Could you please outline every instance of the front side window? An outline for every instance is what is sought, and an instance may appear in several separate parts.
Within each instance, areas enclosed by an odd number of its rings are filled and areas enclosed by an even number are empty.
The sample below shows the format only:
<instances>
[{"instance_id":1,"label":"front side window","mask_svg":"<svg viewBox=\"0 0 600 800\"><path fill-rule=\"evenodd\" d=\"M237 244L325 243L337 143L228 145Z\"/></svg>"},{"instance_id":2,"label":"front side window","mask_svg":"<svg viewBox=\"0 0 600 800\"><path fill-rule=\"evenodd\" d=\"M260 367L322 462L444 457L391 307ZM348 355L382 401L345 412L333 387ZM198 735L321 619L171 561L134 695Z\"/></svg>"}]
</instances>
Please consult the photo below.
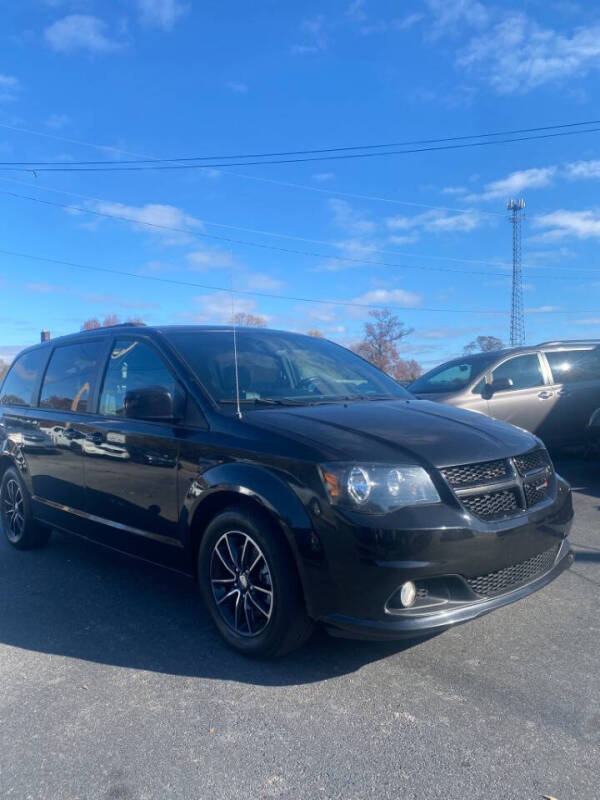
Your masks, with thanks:
<instances>
[{"instance_id":1,"label":"front side window","mask_svg":"<svg viewBox=\"0 0 600 800\"><path fill-rule=\"evenodd\" d=\"M43 382L39 407L64 411L84 412L90 411L89 405L96 383L99 364L104 346L101 340L57 347L53 352Z\"/></svg>"},{"instance_id":2,"label":"front side window","mask_svg":"<svg viewBox=\"0 0 600 800\"><path fill-rule=\"evenodd\" d=\"M600 379L600 350L596 349L573 350L546 352L546 357L549 363L555 383L581 382Z\"/></svg>"},{"instance_id":3,"label":"front side window","mask_svg":"<svg viewBox=\"0 0 600 800\"><path fill-rule=\"evenodd\" d=\"M47 349L37 349L20 356L11 367L3 383L0 398L0 403L4 405L28 407L32 405L34 400L33 394L47 355Z\"/></svg>"},{"instance_id":4,"label":"front side window","mask_svg":"<svg viewBox=\"0 0 600 800\"><path fill-rule=\"evenodd\" d=\"M131 409L128 409L126 399L134 393L146 390L168 393L172 399L176 393L176 380L154 348L144 342L128 339L116 340L111 353L100 398L100 413L107 416L135 416Z\"/></svg>"},{"instance_id":5,"label":"front side window","mask_svg":"<svg viewBox=\"0 0 600 800\"><path fill-rule=\"evenodd\" d=\"M237 373L241 401L252 403L271 400L301 404L359 398L407 398L407 392L388 376L346 349L323 339L288 333L243 330L237 333L238 368ZM236 376L232 332L227 330L206 332L198 331L173 331L166 335L181 354L210 394L219 403L233 403L236 395Z\"/></svg>"},{"instance_id":6,"label":"front side window","mask_svg":"<svg viewBox=\"0 0 600 800\"><path fill-rule=\"evenodd\" d=\"M539 358L537 354L526 354L528 355L517 356L506 361L496 368L492 374L492 381L502 378L507 378L511 380L512 384L508 390L515 390L533 388L544 385L544 378Z\"/></svg>"},{"instance_id":7,"label":"front side window","mask_svg":"<svg viewBox=\"0 0 600 800\"><path fill-rule=\"evenodd\" d=\"M490 356L486 354L478 354L444 364L431 370L412 383L409 388L412 393L431 393L438 394L461 391L469 386L478 376L484 373L491 360ZM484 386L481 381L473 391L479 394Z\"/></svg>"}]
</instances>

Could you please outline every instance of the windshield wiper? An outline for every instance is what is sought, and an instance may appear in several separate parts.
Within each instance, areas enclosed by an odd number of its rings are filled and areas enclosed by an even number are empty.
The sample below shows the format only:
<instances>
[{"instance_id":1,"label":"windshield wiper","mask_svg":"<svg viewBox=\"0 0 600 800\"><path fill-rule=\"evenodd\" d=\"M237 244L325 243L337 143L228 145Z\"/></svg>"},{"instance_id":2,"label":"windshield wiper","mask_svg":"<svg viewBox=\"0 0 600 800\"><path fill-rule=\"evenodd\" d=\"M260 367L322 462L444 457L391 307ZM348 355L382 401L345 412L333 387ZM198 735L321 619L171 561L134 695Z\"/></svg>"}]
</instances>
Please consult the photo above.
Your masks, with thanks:
<instances>
[{"instance_id":1,"label":"windshield wiper","mask_svg":"<svg viewBox=\"0 0 600 800\"><path fill-rule=\"evenodd\" d=\"M299 400L292 400L284 398L241 398L239 402L243 405L247 404L277 406L289 406L304 405L305 403ZM238 400L229 398L219 399L218 403L229 404L236 404Z\"/></svg>"}]
</instances>

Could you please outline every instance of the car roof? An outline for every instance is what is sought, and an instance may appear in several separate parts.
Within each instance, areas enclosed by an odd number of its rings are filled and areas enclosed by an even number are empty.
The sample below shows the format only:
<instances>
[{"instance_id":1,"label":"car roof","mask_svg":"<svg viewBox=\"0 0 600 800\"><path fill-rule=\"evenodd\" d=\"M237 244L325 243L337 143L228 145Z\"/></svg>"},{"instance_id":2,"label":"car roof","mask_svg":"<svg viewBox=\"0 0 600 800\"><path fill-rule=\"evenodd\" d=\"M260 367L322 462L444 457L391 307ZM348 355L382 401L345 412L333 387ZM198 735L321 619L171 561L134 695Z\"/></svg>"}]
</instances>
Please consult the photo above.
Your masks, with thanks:
<instances>
[{"instance_id":1,"label":"car roof","mask_svg":"<svg viewBox=\"0 0 600 800\"><path fill-rule=\"evenodd\" d=\"M113 325L75 332L34 344L20 351L17 356L35 350L52 347L58 344L63 345L72 342L85 340L87 336L106 336L116 333L124 335L138 335L142 334L157 335L167 335L173 333L233 333L234 327L230 325L162 325L148 326L142 323L121 323ZM287 331L265 328L257 326L235 326L236 333L258 332L269 335L308 336L299 332Z\"/></svg>"}]
</instances>

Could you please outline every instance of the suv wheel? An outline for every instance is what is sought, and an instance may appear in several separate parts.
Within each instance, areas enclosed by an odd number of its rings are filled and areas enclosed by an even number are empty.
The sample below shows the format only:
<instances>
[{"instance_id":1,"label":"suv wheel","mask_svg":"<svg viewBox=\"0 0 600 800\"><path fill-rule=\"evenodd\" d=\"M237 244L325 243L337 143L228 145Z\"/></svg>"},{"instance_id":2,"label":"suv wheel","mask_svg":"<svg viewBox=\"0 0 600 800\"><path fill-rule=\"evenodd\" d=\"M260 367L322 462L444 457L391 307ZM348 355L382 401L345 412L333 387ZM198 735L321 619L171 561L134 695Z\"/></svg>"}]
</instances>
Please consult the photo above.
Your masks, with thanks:
<instances>
[{"instance_id":1,"label":"suv wheel","mask_svg":"<svg viewBox=\"0 0 600 800\"><path fill-rule=\"evenodd\" d=\"M312 624L306 614L299 578L288 547L281 532L276 530L267 517L252 510L230 508L224 511L214 518L204 533L198 555L198 577L201 591L213 619L223 638L238 651L250 656L271 657L283 655L304 643L312 631Z\"/></svg>"},{"instance_id":2,"label":"suv wheel","mask_svg":"<svg viewBox=\"0 0 600 800\"><path fill-rule=\"evenodd\" d=\"M42 526L33 519L28 492L17 470L11 467L6 470L3 476L0 488L0 516L4 532L10 544L16 548L25 550L43 547L47 542L50 536L50 529Z\"/></svg>"}]
</instances>

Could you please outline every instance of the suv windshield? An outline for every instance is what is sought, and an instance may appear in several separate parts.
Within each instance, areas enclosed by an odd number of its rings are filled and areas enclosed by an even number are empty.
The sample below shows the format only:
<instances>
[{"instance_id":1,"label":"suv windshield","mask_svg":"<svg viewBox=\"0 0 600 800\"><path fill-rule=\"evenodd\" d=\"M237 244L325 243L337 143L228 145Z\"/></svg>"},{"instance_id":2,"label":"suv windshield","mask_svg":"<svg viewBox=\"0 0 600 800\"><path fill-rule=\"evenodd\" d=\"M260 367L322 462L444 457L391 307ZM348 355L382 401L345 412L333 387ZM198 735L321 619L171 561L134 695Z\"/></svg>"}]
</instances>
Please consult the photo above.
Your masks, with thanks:
<instances>
[{"instance_id":1,"label":"suv windshield","mask_svg":"<svg viewBox=\"0 0 600 800\"><path fill-rule=\"evenodd\" d=\"M367 399L399 399L409 397L408 393L388 376L346 349L324 339L295 334L258 330L237 330L238 376L241 402L258 404L271 402L305 404L340 400ZM166 336L181 354L206 389L217 402L226 404L235 402L236 390L233 338L232 330L212 331L168 331Z\"/></svg>"},{"instance_id":2,"label":"suv windshield","mask_svg":"<svg viewBox=\"0 0 600 800\"><path fill-rule=\"evenodd\" d=\"M488 366L496 360L498 353L482 353L473 356L469 356L446 363L426 373L411 384L408 388L412 393L444 393L460 391L465 388L477 378L485 373Z\"/></svg>"}]
</instances>

